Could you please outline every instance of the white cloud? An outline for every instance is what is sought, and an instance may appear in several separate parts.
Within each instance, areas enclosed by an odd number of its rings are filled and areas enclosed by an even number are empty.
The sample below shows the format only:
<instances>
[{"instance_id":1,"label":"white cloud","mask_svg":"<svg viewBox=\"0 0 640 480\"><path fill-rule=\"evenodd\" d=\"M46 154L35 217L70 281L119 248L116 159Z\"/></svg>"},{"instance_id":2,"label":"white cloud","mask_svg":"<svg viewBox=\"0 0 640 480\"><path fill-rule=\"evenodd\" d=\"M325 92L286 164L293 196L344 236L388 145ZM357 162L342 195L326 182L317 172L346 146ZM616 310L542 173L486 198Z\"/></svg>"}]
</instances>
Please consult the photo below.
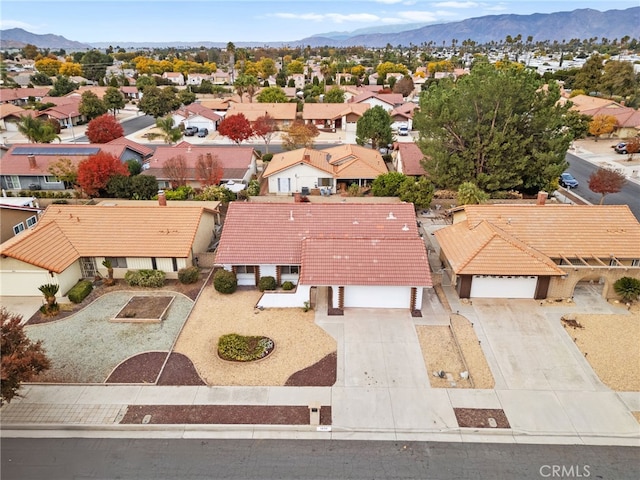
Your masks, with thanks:
<instances>
[{"instance_id":1,"label":"white cloud","mask_svg":"<svg viewBox=\"0 0 640 480\"><path fill-rule=\"evenodd\" d=\"M21 28L30 32L36 32L40 29L38 27L23 21L7 19L0 19L0 29L4 30L7 29L17 28Z\"/></svg>"},{"instance_id":2,"label":"white cloud","mask_svg":"<svg viewBox=\"0 0 640 480\"><path fill-rule=\"evenodd\" d=\"M325 14L307 13L303 14L281 13L270 14L270 16L286 19L291 19L313 21L317 22L328 21L336 23L348 23L346 22L363 23L378 22L383 20L379 16L367 13L349 14L329 13Z\"/></svg>"},{"instance_id":3,"label":"white cloud","mask_svg":"<svg viewBox=\"0 0 640 480\"><path fill-rule=\"evenodd\" d=\"M448 1L440 2L433 4L437 7L452 8L472 8L479 7L480 4L473 2L466 2Z\"/></svg>"},{"instance_id":4,"label":"white cloud","mask_svg":"<svg viewBox=\"0 0 640 480\"><path fill-rule=\"evenodd\" d=\"M402 12L398 12L397 15L404 22L418 23L421 22L432 22L436 21L438 17L431 12L425 11L404 11Z\"/></svg>"}]
</instances>

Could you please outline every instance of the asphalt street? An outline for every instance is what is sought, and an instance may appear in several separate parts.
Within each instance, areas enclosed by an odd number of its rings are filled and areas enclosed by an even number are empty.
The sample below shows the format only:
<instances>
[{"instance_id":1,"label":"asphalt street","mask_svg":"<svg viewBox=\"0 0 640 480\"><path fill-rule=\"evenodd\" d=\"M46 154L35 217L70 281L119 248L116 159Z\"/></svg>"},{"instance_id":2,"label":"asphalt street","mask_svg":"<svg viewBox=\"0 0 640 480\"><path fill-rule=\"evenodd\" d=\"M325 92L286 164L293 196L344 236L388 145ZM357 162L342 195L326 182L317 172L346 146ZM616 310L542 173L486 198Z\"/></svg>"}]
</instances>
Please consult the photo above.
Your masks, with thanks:
<instances>
[{"instance_id":1,"label":"asphalt street","mask_svg":"<svg viewBox=\"0 0 640 480\"><path fill-rule=\"evenodd\" d=\"M2 439L2 480L131 478L136 479L261 479L368 479L487 479L498 480L558 478L586 478L620 480L640 478L639 449L631 447L563 445L491 444L425 442L270 440L214 440L86 439L74 438L52 439Z\"/></svg>"}]
</instances>

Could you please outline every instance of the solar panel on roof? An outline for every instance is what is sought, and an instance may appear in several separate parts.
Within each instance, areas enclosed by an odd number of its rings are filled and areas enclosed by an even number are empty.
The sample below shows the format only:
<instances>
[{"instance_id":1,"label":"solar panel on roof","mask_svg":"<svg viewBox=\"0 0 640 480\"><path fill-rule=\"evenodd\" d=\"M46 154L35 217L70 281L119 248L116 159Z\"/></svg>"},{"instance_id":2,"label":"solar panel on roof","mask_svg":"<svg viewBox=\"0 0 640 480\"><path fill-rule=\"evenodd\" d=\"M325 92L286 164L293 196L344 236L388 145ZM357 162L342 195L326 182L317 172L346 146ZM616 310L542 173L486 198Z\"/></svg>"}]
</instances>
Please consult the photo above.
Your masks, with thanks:
<instances>
[{"instance_id":1,"label":"solar panel on roof","mask_svg":"<svg viewBox=\"0 0 640 480\"><path fill-rule=\"evenodd\" d=\"M52 146L22 146L18 147L15 147L12 153L15 155L67 155L86 156L95 154L99 152L101 148L95 147L80 147L66 146L57 148Z\"/></svg>"}]
</instances>

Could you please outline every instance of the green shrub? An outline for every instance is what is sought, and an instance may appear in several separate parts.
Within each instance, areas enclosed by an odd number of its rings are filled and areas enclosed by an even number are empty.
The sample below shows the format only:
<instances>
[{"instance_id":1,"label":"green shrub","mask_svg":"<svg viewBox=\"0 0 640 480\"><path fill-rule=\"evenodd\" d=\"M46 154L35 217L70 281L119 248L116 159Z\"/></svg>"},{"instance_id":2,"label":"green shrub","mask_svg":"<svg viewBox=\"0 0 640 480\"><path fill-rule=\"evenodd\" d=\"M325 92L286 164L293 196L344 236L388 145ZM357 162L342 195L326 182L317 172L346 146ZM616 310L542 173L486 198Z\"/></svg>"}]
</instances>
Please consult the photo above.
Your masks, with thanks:
<instances>
[{"instance_id":1,"label":"green shrub","mask_svg":"<svg viewBox=\"0 0 640 480\"><path fill-rule=\"evenodd\" d=\"M638 299L640 295L640 279L629 277L623 277L614 282L614 291L621 297L624 302L632 302Z\"/></svg>"},{"instance_id":2,"label":"green shrub","mask_svg":"<svg viewBox=\"0 0 640 480\"><path fill-rule=\"evenodd\" d=\"M217 291L221 293L228 294L235 292L237 288L237 278L235 273L231 271L220 269L215 272L214 277L214 287Z\"/></svg>"},{"instance_id":3,"label":"green shrub","mask_svg":"<svg viewBox=\"0 0 640 480\"><path fill-rule=\"evenodd\" d=\"M287 291L292 290L296 286L290 281L285 281L282 285L282 289Z\"/></svg>"},{"instance_id":4,"label":"green shrub","mask_svg":"<svg viewBox=\"0 0 640 480\"><path fill-rule=\"evenodd\" d=\"M87 280L81 280L73 287L69 291L67 295L70 301L76 304L81 303L91 292L93 288L91 281Z\"/></svg>"},{"instance_id":5,"label":"green shrub","mask_svg":"<svg viewBox=\"0 0 640 480\"><path fill-rule=\"evenodd\" d=\"M262 292L266 290L274 290L277 288L277 284L275 278L271 276L265 276L260 278L258 286L259 290Z\"/></svg>"},{"instance_id":6,"label":"green shrub","mask_svg":"<svg viewBox=\"0 0 640 480\"><path fill-rule=\"evenodd\" d=\"M273 154L271 153L267 153L261 156L263 157L261 158L263 162L268 162L272 160L273 156Z\"/></svg>"},{"instance_id":7,"label":"green shrub","mask_svg":"<svg viewBox=\"0 0 640 480\"><path fill-rule=\"evenodd\" d=\"M197 282L199 277L200 269L194 265L190 267L183 268L178 271L178 280L183 284L192 284Z\"/></svg>"},{"instance_id":8,"label":"green shrub","mask_svg":"<svg viewBox=\"0 0 640 480\"><path fill-rule=\"evenodd\" d=\"M257 336L244 336L236 334L228 334L220 337L218 341L218 353L220 357L226 360L239 361L243 362L261 359L271 352L274 346L273 341L267 337Z\"/></svg>"},{"instance_id":9,"label":"green shrub","mask_svg":"<svg viewBox=\"0 0 640 480\"><path fill-rule=\"evenodd\" d=\"M166 275L164 271L159 270L155 270L141 269L143 270L131 271L127 271L125 275L125 281L129 286L152 287L163 287Z\"/></svg>"}]
</instances>

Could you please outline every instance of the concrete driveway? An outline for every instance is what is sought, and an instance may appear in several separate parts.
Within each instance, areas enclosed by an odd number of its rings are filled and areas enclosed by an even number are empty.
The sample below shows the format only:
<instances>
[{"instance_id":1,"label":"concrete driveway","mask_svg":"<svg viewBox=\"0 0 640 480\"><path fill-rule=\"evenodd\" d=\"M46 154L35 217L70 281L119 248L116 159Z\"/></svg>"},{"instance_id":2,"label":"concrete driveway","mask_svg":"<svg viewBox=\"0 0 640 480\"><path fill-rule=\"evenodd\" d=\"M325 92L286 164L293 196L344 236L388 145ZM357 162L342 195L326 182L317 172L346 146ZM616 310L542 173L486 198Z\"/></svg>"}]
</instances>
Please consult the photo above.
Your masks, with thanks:
<instances>
[{"instance_id":1,"label":"concrete driveway","mask_svg":"<svg viewBox=\"0 0 640 480\"><path fill-rule=\"evenodd\" d=\"M21 315L23 324L29 320L38 310L43 304L43 296L27 296L23 297L13 296L0 296L0 305L12 313Z\"/></svg>"},{"instance_id":2,"label":"concrete driveway","mask_svg":"<svg viewBox=\"0 0 640 480\"><path fill-rule=\"evenodd\" d=\"M564 330L559 319L567 308L560 306L541 306L536 300L524 300L474 299L472 308L478 323L477 328L483 332L482 345L496 379L496 389L501 388L523 390L607 391L608 390L599 380L581 353Z\"/></svg>"}]
</instances>

